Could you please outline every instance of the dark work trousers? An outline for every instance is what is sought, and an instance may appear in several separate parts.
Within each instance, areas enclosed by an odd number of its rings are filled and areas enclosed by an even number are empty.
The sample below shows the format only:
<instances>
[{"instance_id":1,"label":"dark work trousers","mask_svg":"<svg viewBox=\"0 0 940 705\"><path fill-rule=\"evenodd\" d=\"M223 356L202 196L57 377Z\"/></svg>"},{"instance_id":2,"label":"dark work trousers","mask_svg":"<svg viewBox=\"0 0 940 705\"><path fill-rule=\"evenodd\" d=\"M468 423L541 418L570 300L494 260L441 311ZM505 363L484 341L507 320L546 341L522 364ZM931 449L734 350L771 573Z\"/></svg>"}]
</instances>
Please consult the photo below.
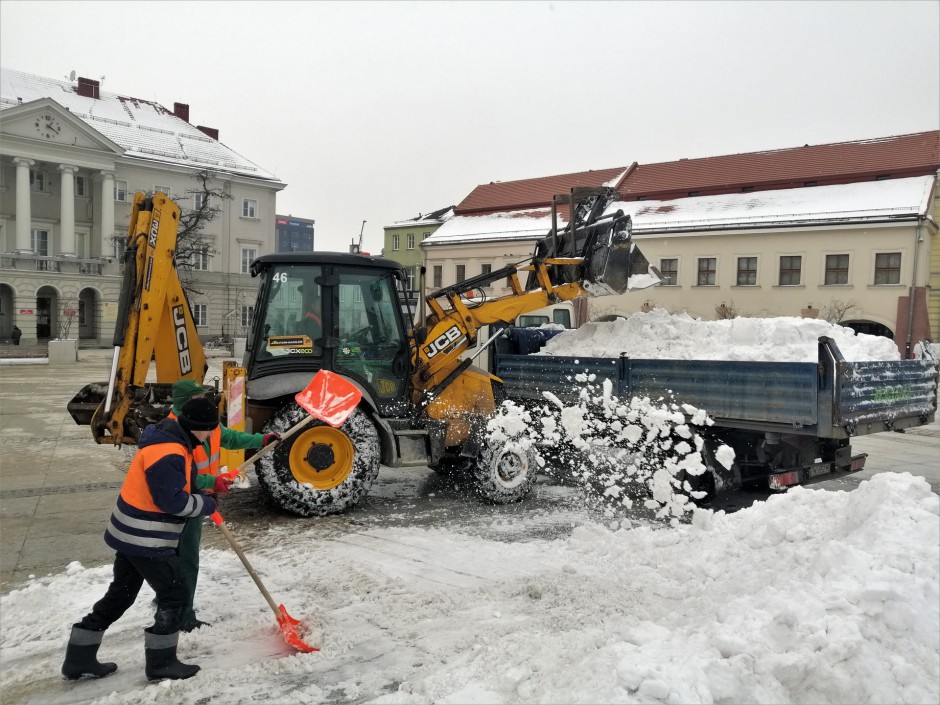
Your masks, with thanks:
<instances>
[{"instance_id":1,"label":"dark work trousers","mask_svg":"<svg viewBox=\"0 0 940 705\"><path fill-rule=\"evenodd\" d=\"M181 612L181 624L186 624L195 619L194 598L198 579L200 546L203 524L203 516L188 518L180 537L179 548L179 557L181 569L186 586L186 602Z\"/></svg>"},{"instance_id":2,"label":"dark work trousers","mask_svg":"<svg viewBox=\"0 0 940 705\"><path fill-rule=\"evenodd\" d=\"M162 619L158 618L150 630L156 634L172 634L180 629L180 613L187 600L187 592L178 557L174 555L163 558L148 558L117 552L115 556L112 581L104 597L93 606L92 611L76 625L80 628L92 631L103 631L120 618L135 602L144 580L156 592L157 613Z\"/></svg>"}]
</instances>

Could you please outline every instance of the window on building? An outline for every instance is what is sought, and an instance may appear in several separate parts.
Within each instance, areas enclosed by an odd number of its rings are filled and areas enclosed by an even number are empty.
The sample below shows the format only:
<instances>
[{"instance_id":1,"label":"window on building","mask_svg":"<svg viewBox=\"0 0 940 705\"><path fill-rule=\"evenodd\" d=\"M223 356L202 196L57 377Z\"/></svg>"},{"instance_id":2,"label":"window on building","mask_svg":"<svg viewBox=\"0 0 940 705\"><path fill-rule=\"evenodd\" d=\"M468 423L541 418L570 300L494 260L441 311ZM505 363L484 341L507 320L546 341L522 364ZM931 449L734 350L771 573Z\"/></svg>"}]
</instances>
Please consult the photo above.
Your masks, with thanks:
<instances>
[{"instance_id":1,"label":"window on building","mask_svg":"<svg viewBox=\"0 0 940 705\"><path fill-rule=\"evenodd\" d=\"M206 203L206 193L195 193L193 196L193 207L196 212L202 209Z\"/></svg>"},{"instance_id":2,"label":"window on building","mask_svg":"<svg viewBox=\"0 0 940 705\"><path fill-rule=\"evenodd\" d=\"M392 247L393 251L400 251L400 234L393 234L392 239Z\"/></svg>"},{"instance_id":3,"label":"window on building","mask_svg":"<svg viewBox=\"0 0 940 705\"><path fill-rule=\"evenodd\" d=\"M414 233L407 233L407 250L415 250L415 237Z\"/></svg>"},{"instance_id":4,"label":"window on building","mask_svg":"<svg viewBox=\"0 0 940 705\"><path fill-rule=\"evenodd\" d=\"M780 256L780 271L779 282L780 286L797 285L801 284L801 268L802 256Z\"/></svg>"},{"instance_id":5,"label":"window on building","mask_svg":"<svg viewBox=\"0 0 940 705\"><path fill-rule=\"evenodd\" d=\"M491 274L492 270L492 265L489 263L482 263L481 266L481 275L487 275Z\"/></svg>"},{"instance_id":6,"label":"window on building","mask_svg":"<svg viewBox=\"0 0 940 705\"><path fill-rule=\"evenodd\" d=\"M848 284L849 254L838 254L836 255L827 255L825 265L825 285L831 285Z\"/></svg>"},{"instance_id":7,"label":"window on building","mask_svg":"<svg viewBox=\"0 0 940 705\"><path fill-rule=\"evenodd\" d=\"M76 176L74 183L74 195L77 197L87 197L89 194L89 189L88 178L85 176Z\"/></svg>"},{"instance_id":8,"label":"window on building","mask_svg":"<svg viewBox=\"0 0 940 705\"><path fill-rule=\"evenodd\" d=\"M256 199L243 199L242 216L246 218L257 218L257 208L258 204Z\"/></svg>"},{"instance_id":9,"label":"window on building","mask_svg":"<svg viewBox=\"0 0 940 705\"><path fill-rule=\"evenodd\" d=\"M154 185L154 193L162 193L168 196L170 195L170 186Z\"/></svg>"},{"instance_id":10,"label":"window on building","mask_svg":"<svg viewBox=\"0 0 940 705\"><path fill-rule=\"evenodd\" d=\"M406 291L414 291L415 277L416 277L415 273L416 267L409 267L404 270L406 278Z\"/></svg>"},{"instance_id":11,"label":"window on building","mask_svg":"<svg viewBox=\"0 0 940 705\"><path fill-rule=\"evenodd\" d=\"M242 248L241 250L241 266L240 271L244 274L250 274L250 265L257 257L257 248Z\"/></svg>"},{"instance_id":12,"label":"window on building","mask_svg":"<svg viewBox=\"0 0 940 705\"><path fill-rule=\"evenodd\" d=\"M876 254L875 267L875 276L874 283L877 285L900 284L901 253L880 253Z\"/></svg>"},{"instance_id":13,"label":"window on building","mask_svg":"<svg viewBox=\"0 0 940 705\"><path fill-rule=\"evenodd\" d=\"M429 232L425 232L424 234L423 232L422 240L424 240L430 237L431 233Z\"/></svg>"},{"instance_id":14,"label":"window on building","mask_svg":"<svg viewBox=\"0 0 940 705\"><path fill-rule=\"evenodd\" d=\"M668 285L675 286L678 282L678 259L674 258L667 259L661 259L659 268L663 278L662 285Z\"/></svg>"},{"instance_id":15,"label":"window on building","mask_svg":"<svg viewBox=\"0 0 940 705\"><path fill-rule=\"evenodd\" d=\"M204 327L208 325L208 304L192 304L192 311L194 323L197 327Z\"/></svg>"},{"instance_id":16,"label":"window on building","mask_svg":"<svg viewBox=\"0 0 940 705\"><path fill-rule=\"evenodd\" d=\"M455 283L461 282L466 279L466 265L460 264L455 266Z\"/></svg>"},{"instance_id":17,"label":"window on building","mask_svg":"<svg viewBox=\"0 0 940 705\"><path fill-rule=\"evenodd\" d=\"M31 249L36 255L43 256L49 256L49 233L47 230L39 229L32 229L31 234Z\"/></svg>"},{"instance_id":18,"label":"window on building","mask_svg":"<svg viewBox=\"0 0 940 705\"><path fill-rule=\"evenodd\" d=\"M114 200L120 202L125 202L127 199L128 189L127 180L114 180Z\"/></svg>"},{"instance_id":19,"label":"window on building","mask_svg":"<svg viewBox=\"0 0 940 705\"><path fill-rule=\"evenodd\" d=\"M442 265L434 265L433 270L432 286L436 289L442 288L442 272L443 268Z\"/></svg>"},{"instance_id":20,"label":"window on building","mask_svg":"<svg viewBox=\"0 0 940 705\"><path fill-rule=\"evenodd\" d=\"M42 192L46 191L48 184L46 176L43 171L35 169L29 169L29 187L31 191Z\"/></svg>"},{"instance_id":21,"label":"window on building","mask_svg":"<svg viewBox=\"0 0 940 705\"><path fill-rule=\"evenodd\" d=\"M702 286L711 286L716 284L716 258L699 258L698 262L697 285Z\"/></svg>"},{"instance_id":22,"label":"window on building","mask_svg":"<svg viewBox=\"0 0 940 705\"><path fill-rule=\"evenodd\" d=\"M757 284L757 257L739 257L737 260L737 286L752 286Z\"/></svg>"},{"instance_id":23,"label":"window on building","mask_svg":"<svg viewBox=\"0 0 940 705\"><path fill-rule=\"evenodd\" d=\"M240 309L240 314L241 326L244 328L250 328L253 322L254 310L254 306L248 305L243 305Z\"/></svg>"},{"instance_id":24,"label":"window on building","mask_svg":"<svg viewBox=\"0 0 940 705\"><path fill-rule=\"evenodd\" d=\"M210 253L208 247L202 247L193 251L192 260L192 269L199 271L209 271Z\"/></svg>"}]
</instances>

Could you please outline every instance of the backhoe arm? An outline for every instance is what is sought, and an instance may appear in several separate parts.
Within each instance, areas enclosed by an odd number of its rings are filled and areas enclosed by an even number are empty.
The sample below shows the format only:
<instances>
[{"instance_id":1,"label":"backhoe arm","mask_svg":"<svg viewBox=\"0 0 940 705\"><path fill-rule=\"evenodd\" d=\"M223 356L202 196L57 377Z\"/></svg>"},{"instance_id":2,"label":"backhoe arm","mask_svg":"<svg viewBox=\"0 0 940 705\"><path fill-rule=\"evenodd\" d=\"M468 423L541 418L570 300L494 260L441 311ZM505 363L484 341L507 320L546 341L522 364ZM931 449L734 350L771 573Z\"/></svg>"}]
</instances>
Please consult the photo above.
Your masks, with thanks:
<instances>
[{"instance_id":1,"label":"backhoe arm","mask_svg":"<svg viewBox=\"0 0 940 705\"><path fill-rule=\"evenodd\" d=\"M205 355L175 265L175 254L181 209L161 192L150 198L139 192L135 196L130 219L124 262L124 274L113 343L114 355L107 392L90 422L97 443L135 442L143 423L135 407L141 404L153 404L168 397L167 389L158 395L156 386L146 384L151 361L155 361L157 385L169 385L180 379L187 378L202 382L206 368Z\"/></svg>"}]
</instances>

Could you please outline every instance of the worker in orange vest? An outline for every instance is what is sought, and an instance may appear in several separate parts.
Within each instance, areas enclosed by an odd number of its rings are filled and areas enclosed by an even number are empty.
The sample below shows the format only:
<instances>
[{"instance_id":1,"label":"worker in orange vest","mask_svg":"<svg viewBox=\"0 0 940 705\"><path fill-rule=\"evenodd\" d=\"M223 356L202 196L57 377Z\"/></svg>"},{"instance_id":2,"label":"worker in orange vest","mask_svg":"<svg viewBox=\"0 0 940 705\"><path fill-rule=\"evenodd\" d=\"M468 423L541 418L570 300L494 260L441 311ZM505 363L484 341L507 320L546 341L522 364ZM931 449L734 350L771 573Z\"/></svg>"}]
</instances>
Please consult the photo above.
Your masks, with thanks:
<instances>
[{"instance_id":1,"label":"worker in orange vest","mask_svg":"<svg viewBox=\"0 0 940 705\"><path fill-rule=\"evenodd\" d=\"M116 551L112 580L104 596L81 621L73 625L61 673L65 679L74 680L85 677L100 678L117 671L116 663L99 663L97 656L103 633L133 605L144 580L155 591L157 607L153 625L145 629L146 676L149 680L189 678L199 672L199 666L180 662L177 658L180 618L187 594L177 553L182 532L190 519L211 515L218 507L214 497L196 490L193 450L208 438L218 426L218 411L212 403L203 398L193 400L181 408L177 419L166 419L143 429L137 449L124 481L104 537L107 544Z\"/></svg>"},{"instance_id":2,"label":"worker in orange vest","mask_svg":"<svg viewBox=\"0 0 940 705\"><path fill-rule=\"evenodd\" d=\"M219 474L220 449L237 450L250 449L257 450L281 438L277 433L244 433L219 424L211 434L193 453L196 472L196 489L223 494L229 491L233 479ZM196 618L194 606L194 598L199 572L199 555L203 521L201 517L194 517L188 521L180 539L179 555L181 568L187 585L187 600L181 614L181 628L185 633L209 624ZM169 418L176 418L182 407L192 399L205 397L205 389L192 379L182 379L172 385L172 408Z\"/></svg>"}]
</instances>

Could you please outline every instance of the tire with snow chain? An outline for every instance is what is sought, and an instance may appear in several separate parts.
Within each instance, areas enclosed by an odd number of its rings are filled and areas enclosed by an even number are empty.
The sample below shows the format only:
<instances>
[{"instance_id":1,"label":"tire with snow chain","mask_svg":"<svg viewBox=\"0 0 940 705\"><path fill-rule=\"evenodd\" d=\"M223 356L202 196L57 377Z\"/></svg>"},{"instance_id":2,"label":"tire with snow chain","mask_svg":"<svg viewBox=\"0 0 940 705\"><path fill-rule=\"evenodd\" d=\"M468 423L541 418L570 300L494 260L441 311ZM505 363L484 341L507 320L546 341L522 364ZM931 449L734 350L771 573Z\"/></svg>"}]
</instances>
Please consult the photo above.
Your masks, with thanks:
<instances>
[{"instance_id":1,"label":"tire with snow chain","mask_svg":"<svg viewBox=\"0 0 940 705\"><path fill-rule=\"evenodd\" d=\"M531 490L535 482L538 469L538 455L534 446L518 441L508 441L501 444L485 444L472 468L475 490L487 501L498 504L506 504L522 500Z\"/></svg>"},{"instance_id":2,"label":"tire with snow chain","mask_svg":"<svg viewBox=\"0 0 940 705\"><path fill-rule=\"evenodd\" d=\"M259 483L274 502L286 511L306 517L336 514L355 505L367 494L378 474L380 461L380 439L374 423L362 410L356 409L339 429L315 419L300 431L280 443L276 450L259 461L256 468ZM284 433L307 414L294 402L275 412L264 427L264 432Z\"/></svg>"}]
</instances>

